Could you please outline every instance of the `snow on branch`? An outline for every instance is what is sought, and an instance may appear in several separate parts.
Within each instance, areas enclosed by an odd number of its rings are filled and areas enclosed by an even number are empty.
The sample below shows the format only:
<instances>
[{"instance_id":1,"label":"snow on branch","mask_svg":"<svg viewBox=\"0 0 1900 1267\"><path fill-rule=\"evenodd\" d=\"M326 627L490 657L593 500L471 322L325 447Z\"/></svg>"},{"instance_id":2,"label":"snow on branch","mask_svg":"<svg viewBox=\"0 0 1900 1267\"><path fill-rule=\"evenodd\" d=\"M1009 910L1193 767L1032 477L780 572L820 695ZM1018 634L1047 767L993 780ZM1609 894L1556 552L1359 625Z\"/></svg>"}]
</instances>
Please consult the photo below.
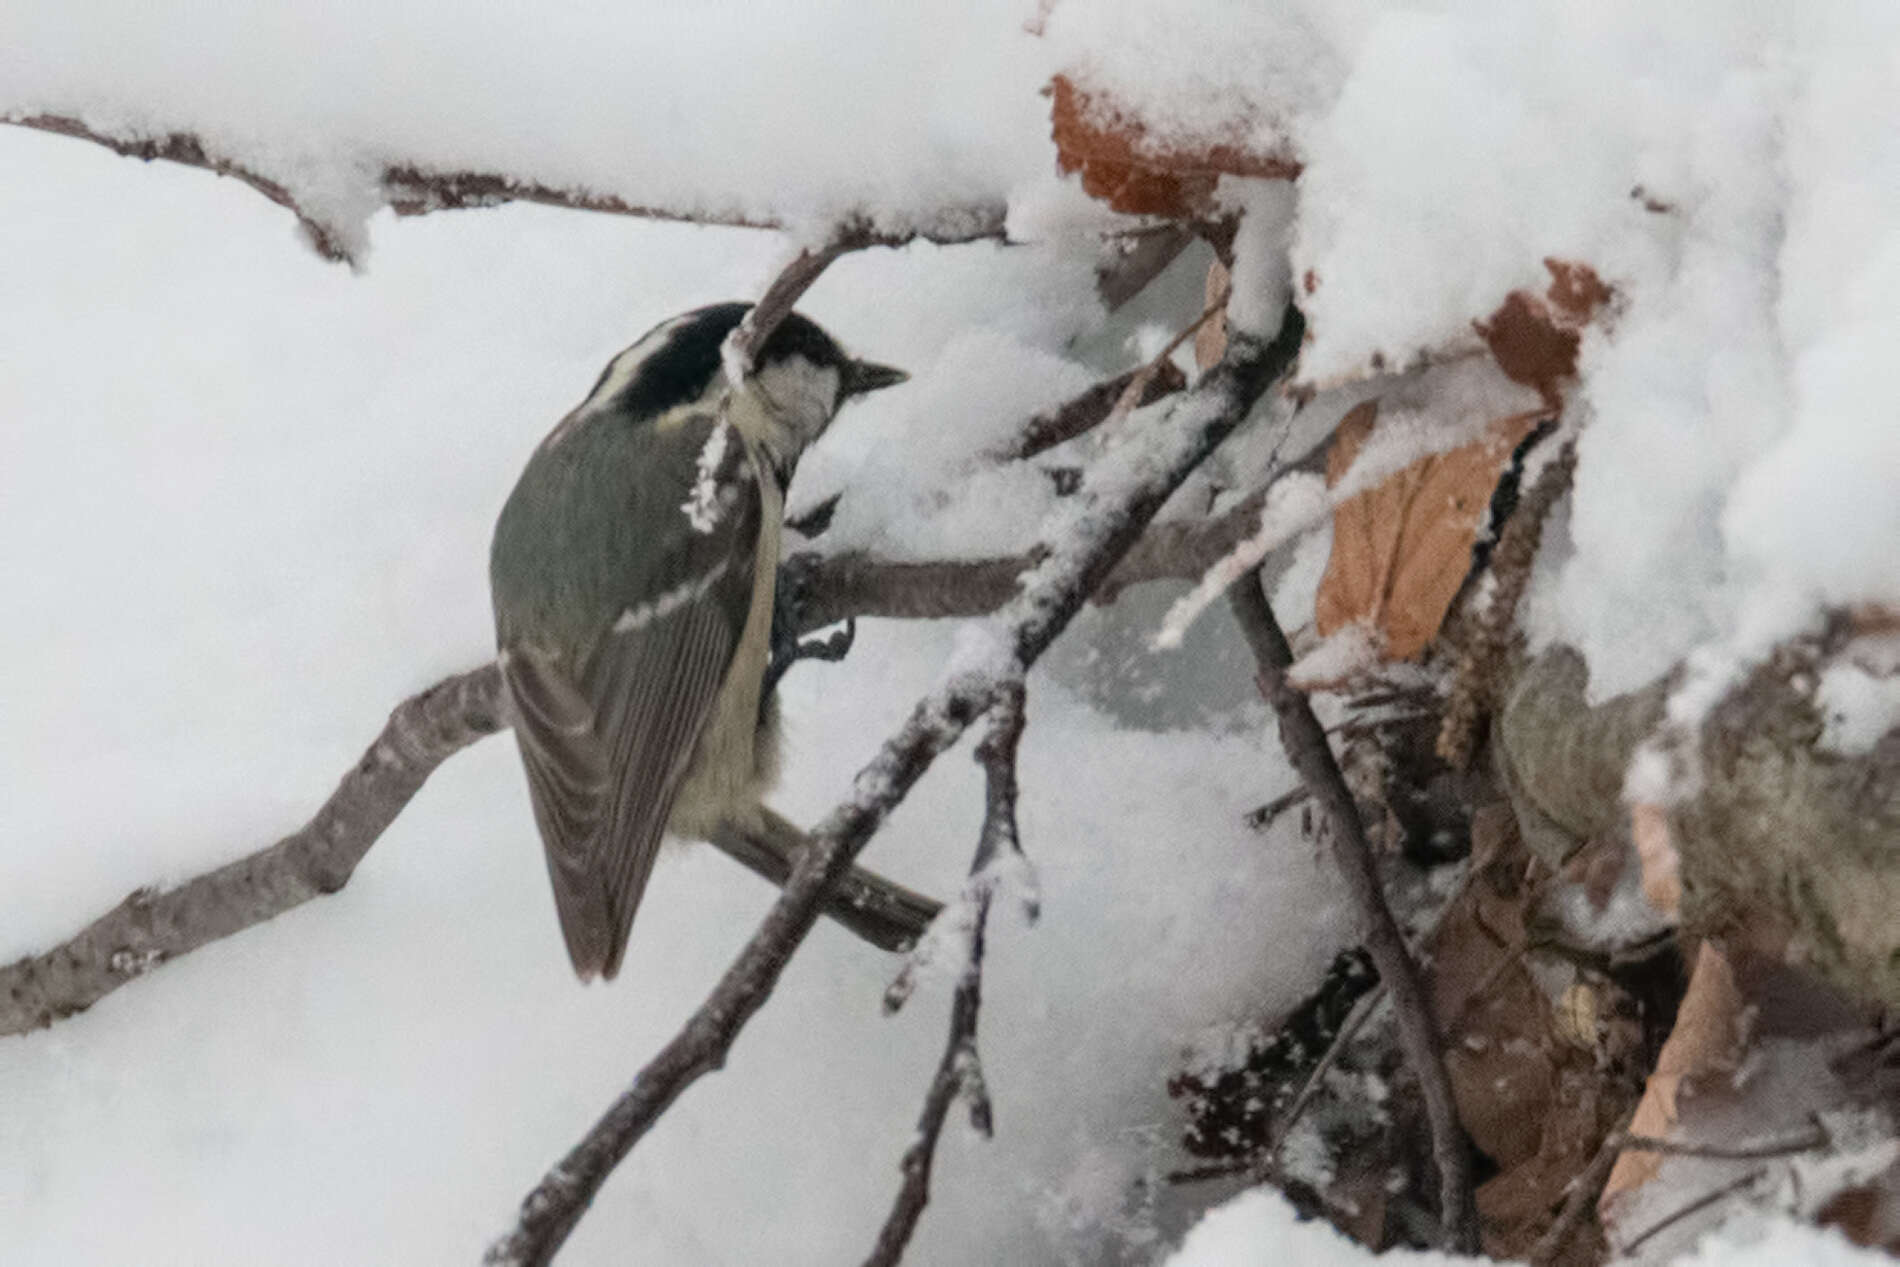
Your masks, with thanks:
<instances>
[{"instance_id":1,"label":"snow on branch","mask_svg":"<svg viewBox=\"0 0 1900 1267\"><path fill-rule=\"evenodd\" d=\"M1085 476L1084 490L1051 526L1041 564L1024 577L1021 592L990 620L989 655L971 658L916 705L905 723L858 774L851 795L811 832L811 843L776 904L701 1007L646 1066L589 1132L524 1199L514 1227L491 1247L485 1261L496 1264L546 1264L565 1241L606 1179L672 1103L699 1078L719 1068L740 1031L770 997L784 968L813 925L823 898L933 761L994 703L1000 684L1023 676L1108 576L1176 487L1247 415L1253 404L1294 361L1305 329L1300 313L1289 306L1279 333L1269 342L1244 334L1233 340L1224 359L1147 431L1110 450Z\"/></svg>"},{"instance_id":2,"label":"snow on branch","mask_svg":"<svg viewBox=\"0 0 1900 1267\"><path fill-rule=\"evenodd\" d=\"M606 194L552 186L500 173L435 170L420 160L392 161L369 175L364 200L352 207L349 221L323 213L301 201L288 183L212 147L195 133L183 130L160 133L102 131L73 116L38 113L0 116L0 122L92 142L127 157L172 162L232 177L292 212L313 249L326 260L360 266L363 261L363 218L385 205L400 217L521 202L641 218L712 226L783 230L797 227L772 216L748 216L693 207L642 204ZM944 207L900 229L864 230L861 245L895 246L919 239L945 245L1005 238L1006 207L999 202Z\"/></svg>"},{"instance_id":3,"label":"snow on branch","mask_svg":"<svg viewBox=\"0 0 1900 1267\"><path fill-rule=\"evenodd\" d=\"M990 726L975 755L985 771L986 805L964 901L968 913L953 913L965 941L962 969L954 991L948 1037L940 1064L927 1091L915 1138L900 1161L903 1183L864 1267L896 1267L928 1201L934 1153L952 1103L961 1095L968 1105L972 1126L987 1139L993 1134L993 1111L977 1045L986 924L999 876L995 864L1000 853L1014 860L1021 856L1016 810L1018 795L1017 756L1025 723L1023 681L1015 677L1002 683L990 712Z\"/></svg>"}]
</instances>

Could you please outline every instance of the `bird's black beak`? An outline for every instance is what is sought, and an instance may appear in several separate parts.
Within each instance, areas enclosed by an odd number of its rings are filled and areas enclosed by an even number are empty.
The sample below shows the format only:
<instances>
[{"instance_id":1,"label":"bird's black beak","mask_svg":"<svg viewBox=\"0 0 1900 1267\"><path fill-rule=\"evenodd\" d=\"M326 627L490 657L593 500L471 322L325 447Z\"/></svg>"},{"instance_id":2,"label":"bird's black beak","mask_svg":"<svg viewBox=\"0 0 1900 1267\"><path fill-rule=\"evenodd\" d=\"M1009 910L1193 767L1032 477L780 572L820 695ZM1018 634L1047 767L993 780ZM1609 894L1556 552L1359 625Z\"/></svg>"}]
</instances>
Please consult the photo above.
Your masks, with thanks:
<instances>
[{"instance_id":1,"label":"bird's black beak","mask_svg":"<svg viewBox=\"0 0 1900 1267\"><path fill-rule=\"evenodd\" d=\"M841 399L862 395L906 382L910 377L907 372L897 368L864 361L853 360L845 362Z\"/></svg>"}]
</instances>

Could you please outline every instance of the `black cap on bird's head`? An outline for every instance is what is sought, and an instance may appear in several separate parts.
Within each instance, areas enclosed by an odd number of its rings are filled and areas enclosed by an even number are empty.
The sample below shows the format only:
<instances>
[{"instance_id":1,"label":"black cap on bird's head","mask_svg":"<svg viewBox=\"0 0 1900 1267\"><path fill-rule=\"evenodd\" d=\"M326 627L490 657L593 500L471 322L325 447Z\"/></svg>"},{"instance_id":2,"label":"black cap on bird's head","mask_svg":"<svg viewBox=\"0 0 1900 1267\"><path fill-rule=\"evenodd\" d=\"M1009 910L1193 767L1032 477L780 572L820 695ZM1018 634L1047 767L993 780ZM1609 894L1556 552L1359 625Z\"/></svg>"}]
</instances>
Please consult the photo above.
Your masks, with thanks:
<instances>
[{"instance_id":1,"label":"black cap on bird's head","mask_svg":"<svg viewBox=\"0 0 1900 1267\"><path fill-rule=\"evenodd\" d=\"M601 388L618 377L620 384L612 404L634 417L653 416L694 401L720 373L722 345L753 306L745 301L710 305L675 317L651 329L606 369L592 399L601 400ZM788 313L754 359L757 372L799 358L818 370L836 370L838 378L837 406L846 400L907 381L908 375L900 369L851 358L828 332L800 313ZM626 372L615 373L621 362L628 362Z\"/></svg>"}]
</instances>

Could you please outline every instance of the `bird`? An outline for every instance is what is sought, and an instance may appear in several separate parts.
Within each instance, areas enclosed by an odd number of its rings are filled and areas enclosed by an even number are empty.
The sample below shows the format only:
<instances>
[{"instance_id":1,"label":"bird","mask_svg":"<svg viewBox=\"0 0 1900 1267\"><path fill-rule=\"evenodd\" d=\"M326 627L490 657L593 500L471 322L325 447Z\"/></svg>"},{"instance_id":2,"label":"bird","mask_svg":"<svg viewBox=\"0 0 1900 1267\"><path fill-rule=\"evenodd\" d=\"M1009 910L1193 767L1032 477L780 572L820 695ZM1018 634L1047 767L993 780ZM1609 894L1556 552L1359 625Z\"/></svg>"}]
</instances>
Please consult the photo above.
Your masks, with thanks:
<instances>
[{"instance_id":1,"label":"bird","mask_svg":"<svg viewBox=\"0 0 1900 1267\"><path fill-rule=\"evenodd\" d=\"M850 357L832 336L800 313L789 313L758 350L752 372L733 383L721 349L752 305L733 302L700 307L660 323L609 361L588 395L536 447L497 518L490 554L490 579L500 671L569 958L582 981L616 977L664 835L711 840L756 871L783 883L807 837L762 802L779 770L778 708L764 681L771 655L784 496L801 454L824 434L841 404L907 380L899 369ZM875 943L893 950L912 945L939 908L937 902L856 868L826 911Z\"/></svg>"}]
</instances>

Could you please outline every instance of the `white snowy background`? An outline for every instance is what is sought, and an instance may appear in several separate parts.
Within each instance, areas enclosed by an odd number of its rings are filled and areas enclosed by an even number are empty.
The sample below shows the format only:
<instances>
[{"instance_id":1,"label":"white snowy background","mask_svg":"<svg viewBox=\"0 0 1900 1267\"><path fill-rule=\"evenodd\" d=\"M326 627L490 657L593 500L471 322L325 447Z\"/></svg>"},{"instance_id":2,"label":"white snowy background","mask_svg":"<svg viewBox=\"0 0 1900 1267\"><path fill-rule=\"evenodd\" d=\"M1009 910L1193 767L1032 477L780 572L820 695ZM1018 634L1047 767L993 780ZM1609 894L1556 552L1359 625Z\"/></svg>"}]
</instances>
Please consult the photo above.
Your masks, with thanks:
<instances>
[{"instance_id":1,"label":"white snowy background","mask_svg":"<svg viewBox=\"0 0 1900 1267\"><path fill-rule=\"evenodd\" d=\"M417 157L676 206L817 224L850 207L897 226L942 206L1007 203L1023 245L870 252L835 265L804 306L852 348L917 376L844 420L806 476L867 482L838 531L915 555L998 548L1026 523L972 499L1026 491L999 478L930 522L894 482L919 446L946 470L1016 416L1132 355L1092 299L1089 235L1102 218L1053 177L1042 82L1065 66L1192 130L1241 111L1302 157L1291 267L1319 277L1303 374L1324 381L1472 343L1471 325L1555 256L1589 262L1618 292L1613 322L1585 336L1577 492L1532 601L1533 632L1583 647L1600 693L1632 687L1688 657L1719 678L1829 605L1900 600L1900 127L1900 11L1881 3L1679 5L1063 0L1034 39L1031 3L580 4L0 2L0 112L80 114L99 129L189 130L274 177L368 250L358 275L302 250L286 213L233 181L0 127L0 684L0 961L48 946L140 884L180 879L266 843L305 820L401 697L490 654L484 559L491 519L530 449L624 343L680 308L756 293L788 255L787 239L518 206L403 221L369 211L365 172ZM0 1041L0 1215L8 1262L452 1263L473 1261L525 1191L697 1002L767 905L769 891L708 850L675 852L656 877L619 983L581 990L566 970L514 753L496 738L444 765L339 895L187 957L43 1034ZM1105 679L1167 685L1178 661L1091 665L1129 615L1089 617L1065 666L1031 681L1023 833L1041 872L1045 918L1032 930L999 909L982 1029L999 1130L992 1144L948 1134L915 1263L1140 1260L1184 1214L1145 1205L1174 1126L1160 1081L1174 1054L1208 1026L1273 1012L1303 991L1348 924L1311 850L1243 829L1240 814L1290 784L1246 695L1201 727L1155 734L1095 707ZM692 1090L605 1189L563 1262L830 1263L861 1257L886 1206L944 1027L944 982L881 1018L889 960L821 927L722 1073ZM945 660L954 627L870 625L846 665L800 667L785 686L793 759L777 804L796 818L821 813ZM953 753L893 820L866 861L943 895L958 884L976 829L977 773ZM1850 684L1838 692L1844 733L1880 734L1900 701ZM1258 1198L1226 1224L1271 1247L1289 1232Z\"/></svg>"}]
</instances>

